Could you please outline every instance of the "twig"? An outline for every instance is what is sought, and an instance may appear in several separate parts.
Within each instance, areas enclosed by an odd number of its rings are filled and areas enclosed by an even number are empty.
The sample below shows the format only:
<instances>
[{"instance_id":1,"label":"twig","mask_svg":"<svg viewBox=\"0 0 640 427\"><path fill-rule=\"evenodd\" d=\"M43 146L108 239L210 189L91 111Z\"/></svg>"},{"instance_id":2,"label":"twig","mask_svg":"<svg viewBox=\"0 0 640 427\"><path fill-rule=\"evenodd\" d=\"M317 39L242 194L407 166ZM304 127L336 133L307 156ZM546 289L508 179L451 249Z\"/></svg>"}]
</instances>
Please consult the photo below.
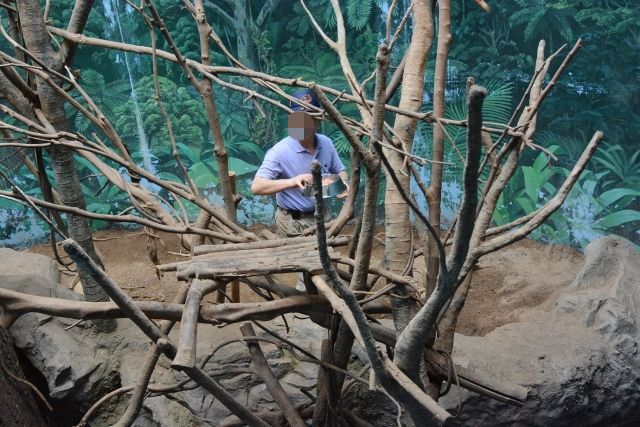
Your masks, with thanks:
<instances>
[{"instance_id":1,"label":"twig","mask_svg":"<svg viewBox=\"0 0 640 427\"><path fill-rule=\"evenodd\" d=\"M397 41L400 34L400 33L404 27L413 9L414 3L413 1L412 1L402 18L392 38L388 43L390 51L393 47Z\"/></svg>"},{"instance_id":2,"label":"twig","mask_svg":"<svg viewBox=\"0 0 640 427\"><path fill-rule=\"evenodd\" d=\"M42 393L38 389L38 388L28 381L19 377L11 372L6 366L0 357L0 367L6 374L8 376L14 380L26 386L32 390L36 396L40 399L50 412L53 412L53 409Z\"/></svg>"}]
</instances>

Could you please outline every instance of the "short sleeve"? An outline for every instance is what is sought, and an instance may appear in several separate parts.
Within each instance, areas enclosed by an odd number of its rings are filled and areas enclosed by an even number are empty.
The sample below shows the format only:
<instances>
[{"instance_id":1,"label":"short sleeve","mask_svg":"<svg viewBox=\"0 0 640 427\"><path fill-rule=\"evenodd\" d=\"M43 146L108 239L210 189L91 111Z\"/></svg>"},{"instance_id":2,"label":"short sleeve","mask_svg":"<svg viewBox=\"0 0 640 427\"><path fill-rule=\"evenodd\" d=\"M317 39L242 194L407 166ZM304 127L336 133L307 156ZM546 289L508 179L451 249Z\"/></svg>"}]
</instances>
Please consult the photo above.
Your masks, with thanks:
<instances>
[{"instance_id":1,"label":"short sleeve","mask_svg":"<svg viewBox=\"0 0 640 427\"><path fill-rule=\"evenodd\" d=\"M332 156L330 172L333 174L337 174L345 170L346 169L343 163L338 154L337 150L332 142L330 142L330 144L332 152Z\"/></svg>"},{"instance_id":2,"label":"short sleeve","mask_svg":"<svg viewBox=\"0 0 640 427\"><path fill-rule=\"evenodd\" d=\"M281 175L282 171L282 167L281 162L277 160L275 151L273 149L269 149L265 155L265 157L262 163L255 176L267 179L272 180L278 179Z\"/></svg>"}]
</instances>

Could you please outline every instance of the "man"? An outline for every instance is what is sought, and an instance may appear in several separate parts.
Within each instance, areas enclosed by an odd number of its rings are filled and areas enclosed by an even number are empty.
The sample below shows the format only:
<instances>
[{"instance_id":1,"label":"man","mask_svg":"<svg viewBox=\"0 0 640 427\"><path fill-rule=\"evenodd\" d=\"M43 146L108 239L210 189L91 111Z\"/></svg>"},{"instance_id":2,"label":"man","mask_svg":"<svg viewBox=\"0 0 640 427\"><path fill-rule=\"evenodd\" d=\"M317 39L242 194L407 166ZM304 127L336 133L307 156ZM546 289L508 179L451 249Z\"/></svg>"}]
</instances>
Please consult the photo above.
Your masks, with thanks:
<instances>
[{"instance_id":1,"label":"man","mask_svg":"<svg viewBox=\"0 0 640 427\"><path fill-rule=\"evenodd\" d=\"M313 197L305 197L303 193L305 185L312 185L311 165L314 160L320 161L323 174L338 174L348 187L348 177L343 164L331 140L324 135L316 133L316 121L300 105L292 104L293 113L288 116L288 130L289 136L284 138L267 151L265 158L252 183L251 190L255 195L276 195L277 208L275 220L278 234L283 237L293 237L302 235L303 230L314 224L315 201ZM317 107L317 100L310 90L302 90L294 93L294 97ZM305 290L300 279L296 288Z\"/></svg>"}]
</instances>

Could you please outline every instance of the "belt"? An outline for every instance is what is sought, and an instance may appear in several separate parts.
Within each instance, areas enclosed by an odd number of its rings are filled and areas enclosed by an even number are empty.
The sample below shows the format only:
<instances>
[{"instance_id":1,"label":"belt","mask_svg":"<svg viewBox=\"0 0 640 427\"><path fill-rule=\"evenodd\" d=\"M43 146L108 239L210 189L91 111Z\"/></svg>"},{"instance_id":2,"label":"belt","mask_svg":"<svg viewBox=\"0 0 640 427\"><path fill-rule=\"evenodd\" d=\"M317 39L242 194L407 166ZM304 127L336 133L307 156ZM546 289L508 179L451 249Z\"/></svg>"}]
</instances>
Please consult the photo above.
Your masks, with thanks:
<instances>
[{"instance_id":1,"label":"belt","mask_svg":"<svg viewBox=\"0 0 640 427\"><path fill-rule=\"evenodd\" d=\"M292 216L293 219L297 220L303 217L308 216L314 215L315 211L314 210L308 211L302 211L290 209L286 209L279 206L278 205L278 209Z\"/></svg>"}]
</instances>

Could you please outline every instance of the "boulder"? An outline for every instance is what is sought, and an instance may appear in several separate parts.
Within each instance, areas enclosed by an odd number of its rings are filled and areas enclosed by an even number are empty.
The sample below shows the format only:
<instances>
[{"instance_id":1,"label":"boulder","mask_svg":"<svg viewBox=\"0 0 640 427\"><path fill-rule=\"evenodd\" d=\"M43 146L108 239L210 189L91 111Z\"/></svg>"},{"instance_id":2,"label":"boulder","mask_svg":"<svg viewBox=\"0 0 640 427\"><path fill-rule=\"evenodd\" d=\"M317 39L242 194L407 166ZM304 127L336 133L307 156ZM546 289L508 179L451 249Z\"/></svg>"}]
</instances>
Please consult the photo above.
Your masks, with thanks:
<instances>
[{"instance_id":1,"label":"boulder","mask_svg":"<svg viewBox=\"0 0 640 427\"><path fill-rule=\"evenodd\" d=\"M43 376L48 387L48 397L64 411L66 419L77 420L90 406L110 391L136 382L150 342L128 319L118 320L118 330L108 334L97 333L88 321L77 324L76 320L31 313L19 317L10 328L16 347ZM173 400L162 396L151 396L145 399L141 413L134 425L140 427L174 427L198 424L198 418L216 423L232 415L227 409L200 388L173 394ZM56 263L46 256L0 248L0 254L6 261L0 267L0 284L8 289L42 296L75 299L80 296L59 285L59 273ZM308 404L311 400L298 390L315 382L316 365L298 361L290 353L282 351L267 343L262 347L273 371L293 397L297 404ZM248 374L228 375L218 378L222 385L243 404L255 411L273 410L277 407L257 376ZM286 335L318 356L325 331L308 321L288 316L289 334L281 319L266 323L280 334ZM204 368L215 370L224 367L248 368L250 357L245 345L238 342L220 348ZM237 324L223 328L201 325L198 331L198 356L203 357L222 341L241 337ZM91 426L106 426L114 424L125 410L129 397L111 400L100 408L91 420ZM161 356L152 378L152 384L171 384L184 379L184 375L171 369L169 360ZM178 343L177 327L170 336Z\"/></svg>"},{"instance_id":2,"label":"boulder","mask_svg":"<svg viewBox=\"0 0 640 427\"><path fill-rule=\"evenodd\" d=\"M539 307L521 316L521 321L500 327L483 337L456 336L453 356L456 363L466 368L488 374L500 380L519 384L529 389L529 395L523 407L511 406L455 387L439 402L454 414L461 408L459 416L451 420L450 425L480 425L495 426L528 425L532 426L599 425L637 425L640 419L640 354L638 354L640 309L640 254L632 243L617 237L607 237L592 243L586 248L586 263L573 283L561 293L554 304Z\"/></svg>"},{"instance_id":3,"label":"boulder","mask_svg":"<svg viewBox=\"0 0 640 427\"><path fill-rule=\"evenodd\" d=\"M35 295L49 297L74 298L70 293L65 292L65 288L58 286L60 279L60 274L56 262L47 256L25 252L22 252L7 248L0 248L0 259L2 259L0 266L0 287L10 290Z\"/></svg>"},{"instance_id":4,"label":"boulder","mask_svg":"<svg viewBox=\"0 0 640 427\"><path fill-rule=\"evenodd\" d=\"M119 321L120 327L117 332L110 334L97 333L87 322L76 324L76 320L53 317L41 314L30 313L22 316L15 321L9 330L13 338L15 347L44 378L48 388L45 392L53 401L77 415L106 393L121 385L120 360L123 354L134 352L142 353L148 341L129 320ZM3 261L0 265L0 286L10 290L42 296L77 300L81 297L59 284L59 271L56 263L52 259L42 255L2 248L0 252Z\"/></svg>"}]
</instances>

